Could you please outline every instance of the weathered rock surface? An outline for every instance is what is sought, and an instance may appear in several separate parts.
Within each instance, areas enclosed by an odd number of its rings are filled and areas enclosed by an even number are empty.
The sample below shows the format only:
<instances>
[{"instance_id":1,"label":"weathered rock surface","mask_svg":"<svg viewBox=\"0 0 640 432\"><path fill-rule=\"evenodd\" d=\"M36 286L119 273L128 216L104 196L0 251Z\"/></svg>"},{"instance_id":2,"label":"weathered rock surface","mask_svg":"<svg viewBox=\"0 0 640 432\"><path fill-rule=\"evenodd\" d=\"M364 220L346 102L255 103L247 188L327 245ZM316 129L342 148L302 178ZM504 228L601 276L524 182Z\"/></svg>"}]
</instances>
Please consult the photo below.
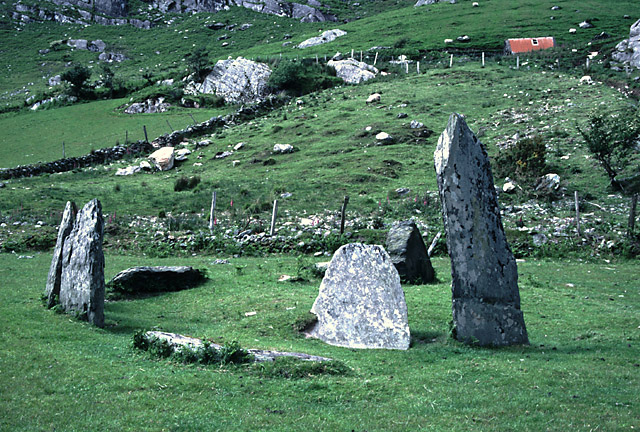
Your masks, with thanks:
<instances>
[{"instance_id":1,"label":"weathered rock surface","mask_svg":"<svg viewBox=\"0 0 640 432\"><path fill-rule=\"evenodd\" d=\"M161 171L165 171L169 170L173 168L175 159L174 154L174 147L163 147L149 155L150 161L155 165L157 169Z\"/></svg>"},{"instance_id":2,"label":"weathered rock surface","mask_svg":"<svg viewBox=\"0 0 640 432\"><path fill-rule=\"evenodd\" d=\"M135 174L141 171L141 167L139 166L131 166L124 168L120 168L116 171L115 175L118 176L126 176Z\"/></svg>"},{"instance_id":3,"label":"weathered rock surface","mask_svg":"<svg viewBox=\"0 0 640 432\"><path fill-rule=\"evenodd\" d=\"M235 59L219 60L216 64L212 72L207 76L202 84L195 84L186 90L190 93L198 93L215 94L224 98L225 102L230 103L251 103L260 101L267 93L267 82L272 72L268 65L248 60L242 57Z\"/></svg>"},{"instance_id":4,"label":"weathered rock surface","mask_svg":"<svg viewBox=\"0 0 640 432\"><path fill-rule=\"evenodd\" d=\"M98 57L100 61L103 61L111 63L114 62L121 62L127 59L125 55L123 54L111 52L103 52Z\"/></svg>"},{"instance_id":5,"label":"weathered rock surface","mask_svg":"<svg viewBox=\"0 0 640 432\"><path fill-rule=\"evenodd\" d=\"M58 231L57 239L50 268L48 275L46 287L47 303L48 308L53 307L59 300L61 283L62 269L62 254L64 246L71 232L76 218L77 210L75 203L69 201L66 205Z\"/></svg>"},{"instance_id":6,"label":"weathered rock surface","mask_svg":"<svg viewBox=\"0 0 640 432\"><path fill-rule=\"evenodd\" d=\"M616 47L612 55L613 60L626 66L632 67L640 69L640 18L630 27L630 37L620 42Z\"/></svg>"},{"instance_id":7,"label":"weathered rock surface","mask_svg":"<svg viewBox=\"0 0 640 432\"><path fill-rule=\"evenodd\" d=\"M386 245L386 249L390 256L392 262L396 268L402 281L424 284L433 282L435 278L435 273L429 258L426 247L418 228L413 220L394 223L387 236Z\"/></svg>"},{"instance_id":8,"label":"weathered rock surface","mask_svg":"<svg viewBox=\"0 0 640 432\"><path fill-rule=\"evenodd\" d=\"M60 290L60 303L65 311L74 312L87 319L91 323L99 327L104 327L104 295L105 291L104 272L104 257L102 248L104 224L101 205L97 199L93 199L78 213L72 230L63 245Z\"/></svg>"},{"instance_id":9,"label":"weathered rock surface","mask_svg":"<svg viewBox=\"0 0 640 432\"><path fill-rule=\"evenodd\" d=\"M345 82L352 84L356 84L376 77L379 71L375 67L351 58L344 60L332 60L328 61L327 65L334 68L336 71L336 75Z\"/></svg>"},{"instance_id":10,"label":"weathered rock surface","mask_svg":"<svg viewBox=\"0 0 640 432\"><path fill-rule=\"evenodd\" d=\"M317 316L318 320L308 332L309 336L318 338L332 345L354 348L408 349L410 341L410 334L407 317L407 308L398 273L385 250L380 246L355 243L345 245L338 249L331 260L320 287L319 294L314 303L311 312Z\"/></svg>"},{"instance_id":11,"label":"weathered rock surface","mask_svg":"<svg viewBox=\"0 0 640 432\"><path fill-rule=\"evenodd\" d=\"M145 266L141 267L134 267L120 272L106 285L116 292L131 295L176 291L192 288L204 282L206 278L202 271L189 266L158 266L154 267Z\"/></svg>"},{"instance_id":12,"label":"weathered rock surface","mask_svg":"<svg viewBox=\"0 0 640 432\"><path fill-rule=\"evenodd\" d=\"M302 49L323 44L328 43L333 41L337 38L343 36L348 33L340 29L333 29L325 31L319 36L308 39L300 43L297 47Z\"/></svg>"},{"instance_id":13,"label":"weathered rock surface","mask_svg":"<svg viewBox=\"0 0 640 432\"><path fill-rule=\"evenodd\" d=\"M204 342L200 339L173 333L154 331L149 331L145 333L145 337L150 341L157 339L165 341L171 346L174 351L180 351L186 349L193 350L197 350L204 347ZM282 357L290 357L305 361L314 361L318 362L329 361L333 360L329 358L294 352L284 352L255 349L246 350L252 355L255 362L260 362L273 361L277 358ZM210 342L209 346L219 350L223 346Z\"/></svg>"},{"instance_id":14,"label":"weathered rock surface","mask_svg":"<svg viewBox=\"0 0 640 432\"><path fill-rule=\"evenodd\" d=\"M52 2L61 5L66 5L70 4L83 9L94 10L99 13L105 14L111 16L117 16L122 17L126 15L128 7L128 0L52 0Z\"/></svg>"},{"instance_id":15,"label":"weathered rock surface","mask_svg":"<svg viewBox=\"0 0 640 432\"><path fill-rule=\"evenodd\" d=\"M281 154L292 153L293 153L295 149L294 148L291 144L275 144L273 148L273 153Z\"/></svg>"},{"instance_id":16,"label":"weathered rock surface","mask_svg":"<svg viewBox=\"0 0 640 432\"><path fill-rule=\"evenodd\" d=\"M497 346L529 343L520 304L516 262L505 237L495 188L488 157L484 148L466 124L464 118L457 114L452 114L446 129L440 136L434 158L445 229L452 270L453 317L456 339L468 343Z\"/></svg>"},{"instance_id":17,"label":"weathered rock surface","mask_svg":"<svg viewBox=\"0 0 640 432\"><path fill-rule=\"evenodd\" d=\"M138 103L134 103L127 107L124 112L128 114L155 113L166 112L170 106L170 104L164 102L164 98L160 97L156 99L149 99L143 102Z\"/></svg>"}]
</instances>

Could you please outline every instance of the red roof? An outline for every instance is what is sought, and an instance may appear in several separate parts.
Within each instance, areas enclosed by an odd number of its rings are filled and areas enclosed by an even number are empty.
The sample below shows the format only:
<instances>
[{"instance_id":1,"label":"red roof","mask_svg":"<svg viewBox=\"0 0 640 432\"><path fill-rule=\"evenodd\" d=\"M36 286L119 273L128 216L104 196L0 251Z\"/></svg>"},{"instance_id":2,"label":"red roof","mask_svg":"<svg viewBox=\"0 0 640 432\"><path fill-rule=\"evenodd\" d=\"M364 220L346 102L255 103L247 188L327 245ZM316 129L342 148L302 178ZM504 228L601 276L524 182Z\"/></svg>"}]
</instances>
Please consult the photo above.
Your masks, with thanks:
<instances>
[{"instance_id":1,"label":"red roof","mask_svg":"<svg viewBox=\"0 0 640 432\"><path fill-rule=\"evenodd\" d=\"M506 42L506 51L513 54L518 53L522 53L539 50L551 48L555 46L554 37L543 37L541 38L528 38L508 39Z\"/></svg>"}]
</instances>

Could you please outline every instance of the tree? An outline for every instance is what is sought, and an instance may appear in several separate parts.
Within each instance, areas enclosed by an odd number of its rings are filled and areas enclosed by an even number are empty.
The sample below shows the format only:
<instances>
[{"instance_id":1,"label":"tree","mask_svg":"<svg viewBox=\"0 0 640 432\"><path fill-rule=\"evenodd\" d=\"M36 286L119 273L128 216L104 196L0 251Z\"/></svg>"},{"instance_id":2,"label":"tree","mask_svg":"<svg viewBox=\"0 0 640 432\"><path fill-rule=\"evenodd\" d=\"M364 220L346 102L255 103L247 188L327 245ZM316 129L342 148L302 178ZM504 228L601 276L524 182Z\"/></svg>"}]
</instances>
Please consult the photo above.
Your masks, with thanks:
<instances>
[{"instance_id":1,"label":"tree","mask_svg":"<svg viewBox=\"0 0 640 432\"><path fill-rule=\"evenodd\" d=\"M209 71L209 65L208 52L205 48L201 47L196 49L186 56L187 65L190 74L194 74L198 81L203 81Z\"/></svg>"},{"instance_id":2,"label":"tree","mask_svg":"<svg viewBox=\"0 0 640 432\"><path fill-rule=\"evenodd\" d=\"M109 89L109 98L113 97L114 89L115 85L114 84L114 80L115 74L109 65L103 64L102 67L102 72L101 76L102 82L105 88Z\"/></svg>"},{"instance_id":3,"label":"tree","mask_svg":"<svg viewBox=\"0 0 640 432\"><path fill-rule=\"evenodd\" d=\"M635 146L640 134L640 121L635 110L627 109L613 115L608 113L594 112L588 122L588 130L577 127L587 146L588 150L600 164L608 176L612 186L616 189L624 191L624 180L616 178L628 168L636 151Z\"/></svg>"},{"instance_id":4,"label":"tree","mask_svg":"<svg viewBox=\"0 0 640 432\"><path fill-rule=\"evenodd\" d=\"M80 65L76 65L69 70L65 71L61 76L61 80L67 82L70 87L70 94L73 96L80 97L85 92L88 85L88 81L91 76L91 71L87 67Z\"/></svg>"}]
</instances>

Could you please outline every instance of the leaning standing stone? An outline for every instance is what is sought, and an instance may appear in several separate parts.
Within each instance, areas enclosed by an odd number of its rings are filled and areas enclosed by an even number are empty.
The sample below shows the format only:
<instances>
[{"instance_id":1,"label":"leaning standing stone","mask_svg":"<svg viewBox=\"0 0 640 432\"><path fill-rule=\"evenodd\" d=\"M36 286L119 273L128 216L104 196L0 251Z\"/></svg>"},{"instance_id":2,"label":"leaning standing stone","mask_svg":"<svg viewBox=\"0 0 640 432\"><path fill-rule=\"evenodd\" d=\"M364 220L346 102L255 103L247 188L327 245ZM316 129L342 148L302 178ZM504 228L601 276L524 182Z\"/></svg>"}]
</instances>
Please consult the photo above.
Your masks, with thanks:
<instances>
[{"instance_id":1,"label":"leaning standing stone","mask_svg":"<svg viewBox=\"0 0 640 432\"><path fill-rule=\"evenodd\" d=\"M74 224L77 212L77 208L74 202L69 201L66 205L58 231L57 241L55 247L46 285L47 307L52 308L59 300L61 282L62 264L62 257L63 247L71 232Z\"/></svg>"},{"instance_id":2,"label":"leaning standing stone","mask_svg":"<svg viewBox=\"0 0 640 432\"><path fill-rule=\"evenodd\" d=\"M60 302L64 310L68 312L75 312L84 317L91 323L99 327L104 327L104 295L105 291L104 274L104 257L102 248L104 224L100 202L96 199L92 199L78 214L73 229L63 247L60 295Z\"/></svg>"},{"instance_id":3,"label":"leaning standing stone","mask_svg":"<svg viewBox=\"0 0 640 432\"><path fill-rule=\"evenodd\" d=\"M437 179L452 269L453 317L456 339L468 343L497 346L529 343L520 304L516 263L505 237L489 162L485 149L466 124L463 117L457 114L452 114L446 129L441 135L434 155Z\"/></svg>"},{"instance_id":4,"label":"leaning standing stone","mask_svg":"<svg viewBox=\"0 0 640 432\"><path fill-rule=\"evenodd\" d=\"M386 247L391 259L399 274L401 280L411 283L429 283L434 281L435 273L431 263L422 237L414 221L409 220L394 223L387 236Z\"/></svg>"},{"instance_id":5,"label":"leaning standing stone","mask_svg":"<svg viewBox=\"0 0 640 432\"><path fill-rule=\"evenodd\" d=\"M381 246L355 243L345 245L336 251L329 265L320 287L319 294L311 310L319 319L308 332L310 336L318 338L332 345L354 348L408 349L410 341L406 304L398 273L393 265L389 256Z\"/></svg>"}]
</instances>

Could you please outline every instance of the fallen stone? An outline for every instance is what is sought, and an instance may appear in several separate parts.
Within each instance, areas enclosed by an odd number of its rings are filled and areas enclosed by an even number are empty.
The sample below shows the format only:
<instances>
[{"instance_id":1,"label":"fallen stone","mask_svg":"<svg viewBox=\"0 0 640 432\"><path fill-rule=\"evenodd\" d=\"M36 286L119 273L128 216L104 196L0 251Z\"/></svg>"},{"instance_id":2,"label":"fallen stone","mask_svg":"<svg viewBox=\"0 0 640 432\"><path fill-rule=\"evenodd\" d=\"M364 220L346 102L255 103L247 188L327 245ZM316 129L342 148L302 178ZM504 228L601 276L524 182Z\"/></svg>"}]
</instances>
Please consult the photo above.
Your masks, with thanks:
<instances>
[{"instance_id":1,"label":"fallen stone","mask_svg":"<svg viewBox=\"0 0 640 432\"><path fill-rule=\"evenodd\" d=\"M366 101L367 104L371 103L375 103L380 102L381 98L381 95L378 93L374 93L369 96Z\"/></svg>"},{"instance_id":2,"label":"fallen stone","mask_svg":"<svg viewBox=\"0 0 640 432\"><path fill-rule=\"evenodd\" d=\"M157 293L182 290L191 288L199 285L205 281L206 277L202 271L189 266L158 266L154 267L142 266L127 269L118 273L107 285L117 293L129 295L135 295Z\"/></svg>"},{"instance_id":3,"label":"fallen stone","mask_svg":"<svg viewBox=\"0 0 640 432\"><path fill-rule=\"evenodd\" d=\"M188 149L184 148L176 151L175 150L174 156L176 161L182 161L187 160L188 156L192 152Z\"/></svg>"},{"instance_id":4,"label":"fallen stone","mask_svg":"<svg viewBox=\"0 0 640 432\"><path fill-rule=\"evenodd\" d=\"M454 335L456 339L465 343L497 346L529 343L520 304L516 262L507 242L503 227L488 156L484 148L459 114L452 114L446 129L441 135L434 155L438 186L449 254L451 259Z\"/></svg>"},{"instance_id":5,"label":"fallen stone","mask_svg":"<svg viewBox=\"0 0 640 432\"><path fill-rule=\"evenodd\" d=\"M414 221L403 221L394 223L387 236L386 243L386 249L402 281L413 283L424 284L433 282L435 278L435 272L430 261L425 244Z\"/></svg>"},{"instance_id":6,"label":"fallen stone","mask_svg":"<svg viewBox=\"0 0 640 432\"><path fill-rule=\"evenodd\" d=\"M125 176L132 175L136 173L140 172L141 168L140 166L131 166L124 168L120 168L116 171L115 175L118 176Z\"/></svg>"},{"instance_id":7,"label":"fallen stone","mask_svg":"<svg viewBox=\"0 0 640 432\"><path fill-rule=\"evenodd\" d=\"M151 341L157 339L162 340L167 342L174 352L186 349L193 350L197 350L204 347L204 342L200 339L190 337L178 334L156 331L149 331L145 333L146 340ZM247 350L253 357L253 361L258 362L266 362L273 361L280 357L289 357L304 361L313 361L318 362L333 361L329 358L294 352L282 352L270 350L249 349ZM223 346L214 343L208 342L209 345L219 351Z\"/></svg>"},{"instance_id":8,"label":"fallen stone","mask_svg":"<svg viewBox=\"0 0 640 432\"><path fill-rule=\"evenodd\" d=\"M50 268L47 279L46 287L47 307L50 308L56 305L59 301L61 281L62 271L62 252L65 244L73 228L77 212L77 208L74 202L68 201L66 205L58 231L57 239Z\"/></svg>"},{"instance_id":9,"label":"fallen stone","mask_svg":"<svg viewBox=\"0 0 640 432\"><path fill-rule=\"evenodd\" d=\"M104 224L101 205L97 199L93 199L78 213L70 233L63 245L59 303L66 312L74 312L80 317L99 327L104 327L104 295L105 291L104 272L104 257L102 248Z\"/></svg>"},{"instance_id":10,"label":"fallen stone","mask_svg":"<svg viewBox=\"0 0 640 432\"><path fill-rule=\"evenodd\" d=\"M166 171L172 169L174 165L174 147L163 147L149 155L149 159L155 166L158 170L162 171Z\"/></svg>"},{"instance_id":11,"label":"fallen stone","mask_svg":"<svg viewBox=\"0 0 640 432\"><path fill-rule=\"evenodd\" d=\"M381 246L369 246L357 243L345 245L338 249L331 260L319 290L319 294L314 303L311 312L317 316L318 320L308 331L308 335L322 340L332 345L354 348L408 349L410 341L410 334L407 317L407 309L404 294L400 284L400 278L387 253Z\"/></svg>"}]
</instances>

